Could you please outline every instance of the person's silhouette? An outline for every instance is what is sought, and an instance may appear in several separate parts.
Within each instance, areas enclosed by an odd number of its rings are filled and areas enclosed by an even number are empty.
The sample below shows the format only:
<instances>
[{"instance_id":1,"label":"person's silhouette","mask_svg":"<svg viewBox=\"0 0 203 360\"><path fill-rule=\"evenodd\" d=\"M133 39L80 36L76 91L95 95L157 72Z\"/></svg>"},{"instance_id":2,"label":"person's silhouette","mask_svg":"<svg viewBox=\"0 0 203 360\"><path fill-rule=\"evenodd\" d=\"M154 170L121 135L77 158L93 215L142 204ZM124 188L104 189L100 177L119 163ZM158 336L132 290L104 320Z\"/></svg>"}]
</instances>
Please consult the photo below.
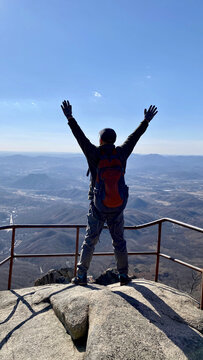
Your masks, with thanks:
<instances>
[{"instance_id":1,"label":"person's silhouette","mask_svg":"<svg viewBox=\"0 0 203 360\"><path fill-rule=\"evenodd\" d=\"M123 208L118 207L105 210L99 210L94 201L95 198L94 193L95 185L98 174L98 165L101 159L101 152L106 156L111 158L113 153L117 155L113 156L119 159L124 173L126 168L126 163L136 144L139 139L147 129L149 123L157 113L157 107L151 105L148 110L144 109L144 119L138 127L127 139L121 146L115 147L116 135L114 129L106 128L100 131L100 139L99 137L100 146L93 145L85 135L72 115L72 107L68 101L64 100L61 106L64 114L68 120L68 124L70 127L87 160L91 177L90 184L89 195L90 205L88 215L88 219L85 238L81 248L80 258L77 267L77 276L71 281L75 284L82 285L87 285L87 274L95 247L105 222L107 223L110 232L113 240L112 242L114 249L115 257L121 285L127 284L130 280L128 273L128 258L126 244L124 237L124 229Z\"/></svg>"}]
</instances>

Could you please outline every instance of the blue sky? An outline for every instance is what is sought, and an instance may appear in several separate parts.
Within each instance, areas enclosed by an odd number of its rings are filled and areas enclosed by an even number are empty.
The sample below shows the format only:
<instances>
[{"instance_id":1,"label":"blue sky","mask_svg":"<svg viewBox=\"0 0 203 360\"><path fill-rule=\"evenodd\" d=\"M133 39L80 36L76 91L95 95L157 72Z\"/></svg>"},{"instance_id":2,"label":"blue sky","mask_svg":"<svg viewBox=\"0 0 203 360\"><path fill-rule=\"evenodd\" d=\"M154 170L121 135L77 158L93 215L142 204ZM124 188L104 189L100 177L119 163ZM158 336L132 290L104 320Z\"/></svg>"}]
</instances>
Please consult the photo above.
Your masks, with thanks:
<instances>
[{"instance_id":1,"label":"blue sky","mask_svg":"<svg viewBox=\"0 0 203 360\"><path fill-rule=\"evenodd\" d=\"M139 124L143 117L144 108L152 104L157 104L159 113L153 120L134 151L138 153L182 154L203 154L203 130L202 111L203 77L203 24L202 20L203 6L202 0L84 0L0 0L0 33L1 45L0 68L0 111L1 133L0 151L79 152L79 148L68 127L60 106L62 100L69 99L73 107L73 114L83 130L92 142L98 144L98 131L105 127L115 128L118 136L117 145L121 144L125 139Z\"/></svg>"}]
</instances>

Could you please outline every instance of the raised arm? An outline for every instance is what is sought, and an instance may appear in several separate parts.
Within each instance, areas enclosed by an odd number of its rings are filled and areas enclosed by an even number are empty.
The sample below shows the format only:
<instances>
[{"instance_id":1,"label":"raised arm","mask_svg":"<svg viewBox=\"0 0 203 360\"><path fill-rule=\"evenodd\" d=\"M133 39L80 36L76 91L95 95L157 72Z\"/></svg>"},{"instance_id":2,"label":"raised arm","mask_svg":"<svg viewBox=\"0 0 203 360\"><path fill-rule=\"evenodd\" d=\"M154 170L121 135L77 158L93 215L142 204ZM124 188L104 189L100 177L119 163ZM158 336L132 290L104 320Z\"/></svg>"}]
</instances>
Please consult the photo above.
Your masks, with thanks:
<instances>
[{"instance_id":1,"label":"raised arm","mask_svg":"<svg viewBox=\"0 0 203 360\"><path fill-rule=\"evenodd\" d=\"M125 141L121 147L123 153L126 159L127 159L132 152L136 144L142 135L143 135L147 128L149 123L158 112L157 109L158 108L154 105L150 105L149 109L144 109L144 119L138 127L132 134L128 136L127 140Z\"/></svg>"},{"instance_id":2,"label":"raised arm","mask_svg":"<svg viewBox=\"0 0 203 360\"><path fill-rule=\"evenodd\" d=\"M86 157L90 157L93 150L95 150L96 146L91 143L82 130L72 115L72 107L68 100L64 100L61 106L62 110L68 121L68 125L69 125L71 129L73 134Z\"/></svg>"}]
</instances>

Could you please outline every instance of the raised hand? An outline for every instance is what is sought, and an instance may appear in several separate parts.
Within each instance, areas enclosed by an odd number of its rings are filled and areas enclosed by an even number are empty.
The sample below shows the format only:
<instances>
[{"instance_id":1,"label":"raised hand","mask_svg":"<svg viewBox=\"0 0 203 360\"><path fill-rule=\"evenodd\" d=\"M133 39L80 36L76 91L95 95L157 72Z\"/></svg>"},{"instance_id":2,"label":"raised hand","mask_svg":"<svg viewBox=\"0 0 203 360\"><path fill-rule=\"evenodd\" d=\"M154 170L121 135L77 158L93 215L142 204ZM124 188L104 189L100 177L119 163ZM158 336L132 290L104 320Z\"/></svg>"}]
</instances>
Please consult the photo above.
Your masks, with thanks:
<instances>
[{"instance_id":1,"label":"raised hand","mask_svg":"<svg viewBox=\"0 0 203 360\"><path fill-rule=\"evenodd\" d=\"M62 103L61 107L63 111L63 112L67 119L72 118L72 107L67 99L67 102L65 99Z\"/></svg>"},{"instance_id":2,"label":"raised hand","mask_svg":"<svg viewBox=\"0 0 203 360\"><path fill-rule=\"evenodd\" d=\"M144 109L144 119L148 121L149 123L158 112L157 107L154 105L150 105L149 109L147 110L148 109Z\"/></svg>"}]
</instances>

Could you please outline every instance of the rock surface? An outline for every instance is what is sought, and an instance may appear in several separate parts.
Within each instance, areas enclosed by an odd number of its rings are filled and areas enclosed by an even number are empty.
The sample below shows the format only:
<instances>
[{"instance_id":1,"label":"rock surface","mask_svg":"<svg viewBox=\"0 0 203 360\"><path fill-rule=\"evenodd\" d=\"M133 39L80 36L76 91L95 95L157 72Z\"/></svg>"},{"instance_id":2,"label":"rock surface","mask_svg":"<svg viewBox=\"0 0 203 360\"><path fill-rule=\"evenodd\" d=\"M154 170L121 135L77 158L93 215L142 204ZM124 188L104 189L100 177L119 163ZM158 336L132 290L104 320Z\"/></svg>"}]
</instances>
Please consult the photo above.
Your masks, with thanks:
<instances>
[{"instance_id":1,"label":"rock surface","mask_svg":"<svg viewBox=\"0 0 203 360\"><path fill-rule=\"evenodd\" d=\"M35 281L34 285L37 286L56 283L61 283L66 284L71 282L71 280L73 277L74 272L72 268L62 268L57 270L53 269L49 270L48 272L41 277L36 280Z\"/></svg>"},{"instance_id":2,"label":"rock surface","mask_svg":"<svg viewBox=\"0 0 203 360\"><path fill-rule=\"evenodd\" d=\"M118 283L110 285L106 287L98 284L89 284L85 287L68 284L59 284L0 292L0 312L1 334L0 344L2 360L14 359L33 360L37 358L41 360L78 360L82 359L89 360L107 360L111 359L120 360L145 360L182 359L198 360L203 359L203 311L199 310L197 302L189 296L165 285L146 280L136 279L127 286L120 287Z\"/></svg>"},{"instance_id":3,"label":"rock surface","mask_svg":"<svg viewBox=\"0 0 203 360\"><path fill-rule=\"evenodd\" d=\"M96 278L95 282L98 284L103 285L108 285L113 284L119 282L118 272L117 269L113 268L108 268L110 269L105 270L100 276Z\"/></svg>"}]
</instances>

